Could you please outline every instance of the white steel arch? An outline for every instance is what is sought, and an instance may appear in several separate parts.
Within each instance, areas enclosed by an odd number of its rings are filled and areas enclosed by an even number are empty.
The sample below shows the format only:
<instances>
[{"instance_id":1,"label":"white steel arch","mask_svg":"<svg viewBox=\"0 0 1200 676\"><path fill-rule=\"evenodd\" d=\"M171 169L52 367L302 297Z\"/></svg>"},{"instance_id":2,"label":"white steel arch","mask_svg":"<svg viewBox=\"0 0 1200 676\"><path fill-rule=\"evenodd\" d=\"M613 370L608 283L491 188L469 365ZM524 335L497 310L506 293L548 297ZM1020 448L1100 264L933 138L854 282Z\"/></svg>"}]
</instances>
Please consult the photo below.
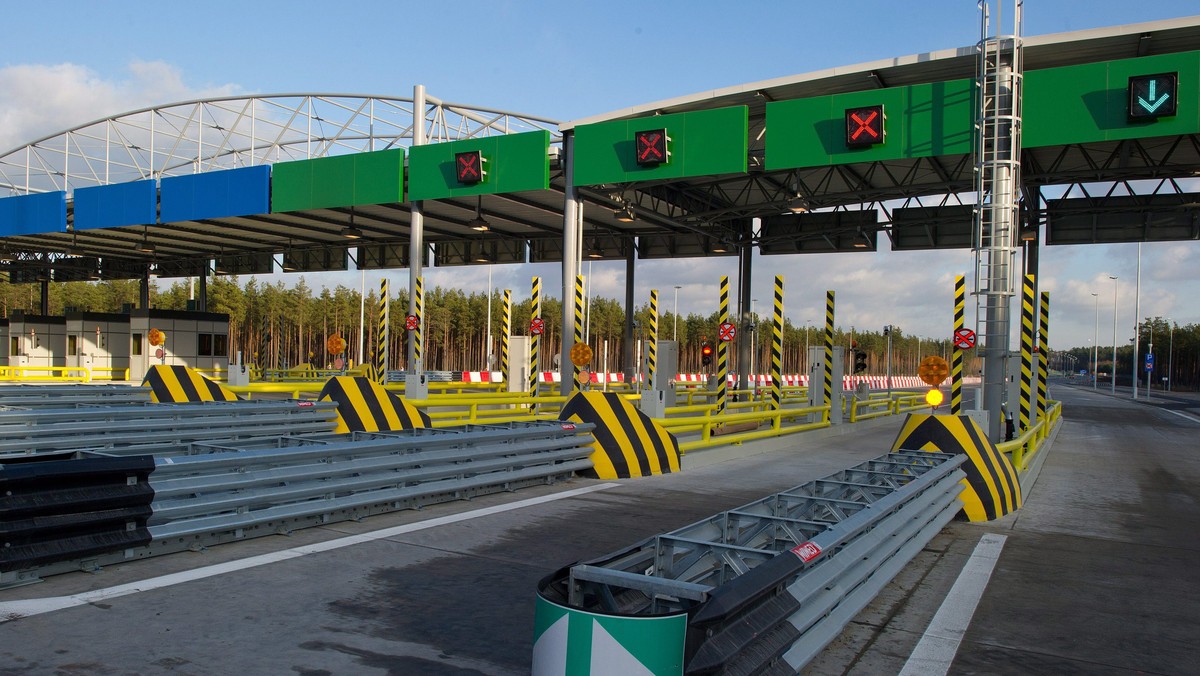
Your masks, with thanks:
<instances>
[{"instance_id":1,"label":"white steel arch","mask_svg":"<svg viewBox=\"0 0 1200 676\"><path fill-rule=\"evenodd\" d=\"M427 95L422 113L415 116L412 98L328 93L287 93L252 96L234 96L193 100L140 109L97 120L25 144L0 155L0 197L78 188L284 161L412 146L416 118L423 123L425 142L432 143L537 130L550 130L554 144L562 141L558 121L516 113L445 102Z\"/></svg>"}]
</instances>

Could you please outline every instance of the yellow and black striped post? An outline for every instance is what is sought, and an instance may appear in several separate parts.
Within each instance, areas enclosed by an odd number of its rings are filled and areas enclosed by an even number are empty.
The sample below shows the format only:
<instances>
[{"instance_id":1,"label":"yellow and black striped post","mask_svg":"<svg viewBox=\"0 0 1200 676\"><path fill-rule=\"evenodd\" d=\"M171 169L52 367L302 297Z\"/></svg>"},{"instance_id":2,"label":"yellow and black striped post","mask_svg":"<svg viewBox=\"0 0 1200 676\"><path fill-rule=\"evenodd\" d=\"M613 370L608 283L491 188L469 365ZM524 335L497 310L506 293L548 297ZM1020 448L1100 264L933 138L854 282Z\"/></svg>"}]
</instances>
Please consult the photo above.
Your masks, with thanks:
<instances>
[{"instance_id":1,"label":"yellow and black striped post","mask_svg":"<svg viewBox=\"0 0 1200 676\"><path fill-rule=\"evenodd\" d=\"M655 378L657 367L658 318L658 291L653 288L650 292L649 335L648 334L647 386L653 386L657 385Z\"/></svg>"},{"instance_id":2,"label":"yellow and black striped post","mask_svg":"<svg viewBox=\"0 0 1200 676\"><path fill-rule=\"evenodd\" d=\"M964 328L965 286L965 278L962 274L955 277L954 290L954 300L952 345L950 413L957 416L962 413L963 363L964 358L963 351L957 345L957 336L959 331Z\"/></svg>"},{"instance_id":3,"label":"yellow and black striped post","mask_svg":"<svg viewBox=\"0 0 1200 676\"><path fill-rule=\"evenodd\" d=\"M1033 366L1032 362L1034 338L1034 310L1035 280L1034 275L1025 275L1022 292L1021 315L1021 370L1019 416L1019 428L1021 434L1030 428L1030 412Z\"/></svg>"},{"instance_id":4,"label":"yellow and black striped post","mask_svg":"<svg viewBox=\"0 0 1200 676\"><path fill-rule=\"evenodd\" d=\"M781 362L783 341L783 299L784 295L782 275L776 275L774 283L774 298L772 332L771 361L771 387L772 409L777 410L782 406L782 366Z\"/></svg>"},{"instance_id":5,"label":"yellow and black striped post","mask_svg":"<svg viewBox=\"0 0 1200 676\"><path fill-rule=\"evenodd\" d=\"M572 347L583 342L584 304L584 278L581 274L575 277L574 326L574 340ZM580 367L571 362L571 372L572 392L580 389L579 377ZM561 372L565 378L566 365L562 365Z\"/></svg>"},{"instance_id":6,"label":"yellow and black striped post","mask_svg":"<svg viewBox=\"0 0 1200 676\"><path fill-rule=\"evenodd\" d=\"M386 383L386 373L388 369L389 319L388 315L389 307L389 281L385 278L380 280L380 295L378 305L378 323L374 381L381 384Z\"/></svg>"},{"instance_id":7,"label":"yellow and black striped post","mask_svg":"<svg viewBox=\"0 0 1200 676\"><path fill-rule=\"evenodd\" d=\"M1038 379L1037 394L1037 420L1045 420L1047 404L1047 386L1049 353L1048 342L1048 330L1049 308L1050 301L1049 292L1040 292L1040 306L1039 319L1040 329L1038 333L1039 339Z\"/></svg>"},{"instance_id":8,"label":"yellow and black striped post","mask_svg":"<svg viewBox=\"0 0 1200 676\"><path fill-rule=\"evenodd\" d=\"M827 291L826 302L826 319L824 341L824 393L823 405L832 407L833 368L832 367L834 340L835 293L832 289ZM831 418L835 413L840 414L831 410L830 414Z\"/></svg>"},{"instance_id":9,"label":"yellow and black striped post","mask_svg":"<svg viewBox=\"0 0 1200 676\"><path fill-rule=\"evenodd\" d=\"M728 358L728 342L720 339L718 334L717 347L717 403L716 414L725 412L727 400ZM720 281L718 323L722 325L729 322L729 281L727 276L721 276Z\"/></svg>"},{"instance_id":10,"label":"yellow and black striped post","mask_svg":"<svg viewBox=\"0 0 1200 676\"><path fill-rule=\"evenodd\" d=\"M504 289L502 297L502 318L500 344L500 369L505 382L509 382L509 341L511 333L511 290Z\"/></svg>"},{"instance_id":11,"label":"yellow and black striped post","mask_svg":"<svg viewBox=\"0 0 1200 676\"><path fill-rule=\"evenodd\" d=\"M539 335L535 334L530 330L529 374L528 372L530 396L537 396L538 391ZM541 315L540 294L540 277L535 276L532 278L531 309L530 316L532 325L533 320L540 319Z\"/></svg>"},{"instance_id":12,"label":"yellow and black striped post","mask_svg":"<svg viewBox=\"0 0 1200 676\"><path fill-rule=\"evenodd\" d=\"M415 284L414 295L414 306L416 321L416 329L412 332L413 362L408 369L415 373L423 371L423 345L422 334L424 326L423 309L423 277L418 276L413 279Z\"/></svg>"}]
</instances>

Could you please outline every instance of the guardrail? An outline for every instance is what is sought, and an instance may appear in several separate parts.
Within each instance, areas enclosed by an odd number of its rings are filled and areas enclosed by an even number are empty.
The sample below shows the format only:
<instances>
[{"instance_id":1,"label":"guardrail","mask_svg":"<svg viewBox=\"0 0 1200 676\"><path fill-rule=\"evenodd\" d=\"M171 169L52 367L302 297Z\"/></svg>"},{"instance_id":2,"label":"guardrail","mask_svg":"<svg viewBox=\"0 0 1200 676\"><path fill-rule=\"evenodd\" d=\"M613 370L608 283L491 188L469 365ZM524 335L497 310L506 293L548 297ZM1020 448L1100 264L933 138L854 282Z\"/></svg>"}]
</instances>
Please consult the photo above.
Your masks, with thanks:
<instances>
[{"instance_id":1,"label":"guardrail","mask_svg":"<svg viewBox=\"0 0 1200 676\"><path fill-rule=\"evenodd\" d=\"M663 645L685 646L685 673L795 673L813 658L961 508L959 498L965 456L915 451L891 453L663 535L655 536L620 552L566 568L541 581L538 600L574 612L626 618L685 617L686 641L660 636ZM538 655L551 655L555 650L535 651L534 673L539 672Z\"/></svg>"},{"instance_id":2,"label":"guardrail","mask_svg":"<svg viewBox=\"0 0 1200 676\"><path fill-rule=\"evenodd\" d=\"M191 452L188 445L199 441L270 439L291 435L331 434L336 425L336 404L331 402L262 401L218 402L107 405L103 402L94 406L71 408L45 408L0 411L0 461L16 457L47 455L69 450L97 450L109 455L182 455Z\"/></svg>"},{"instance_id":3,"label":"guardrail","mask_svg":"<svg viewBox=\"0 0 1200 676\"><path fill-rule=\"evenodd\" d=\"M87 367L63 366L0 366L0 379L11 380L53 382L91 382L91 372Z\"/></svg>"},{"instance_id":4,"label":"guardrail","mask_svg":"<svg viewBox=\"0 0 1200 676\"><path fill-rule=\"evenodd\" d=\"M1028 469L1029 465L1053 430L1062 414L1062 402L1053 401L1048 403L1046 417L1040 420L1023 434L1009 442L1001 442L996 445L998 450L1008 456L1011 463L1018 473L1023 473Z\"/></svg>"},{"instance_id":5,"label":"guardrail","mask_svg":"<svg viewBox=\"0 0 1200 676\"><path fill-rule=\"evenodd\" d=\"M150 399L150 389L123 385L73 384L57 385L7 385L0 385L0 408L68 408L82 406L134 403L148 403Z\"/></svg>"},{"instance_id":6,"label":"guardrail","mask_svg":"<svg viewBox=\"0 0 1200 676\"><path fill-rule=\"evenodd\" d=\"M33 581L42 576L265 535L432 504L560 481L591 467L593 425L555 422L472 425L450 430L424 429L313 437L296 436L269 441L193 443L169 455L154 458L149 483L153 497L148 516L141 517L151 539L136 545L125 540L104 552L89 551L85 561L66 550L58 557L50 546L22 551L22 561L37 561L28 566L0 568L0 587ZM98 452L87 456L115 460ZM102 501L91 508L104 510ZM45 463L26 462L27 467Z\"/></svg>"}]
</instances>

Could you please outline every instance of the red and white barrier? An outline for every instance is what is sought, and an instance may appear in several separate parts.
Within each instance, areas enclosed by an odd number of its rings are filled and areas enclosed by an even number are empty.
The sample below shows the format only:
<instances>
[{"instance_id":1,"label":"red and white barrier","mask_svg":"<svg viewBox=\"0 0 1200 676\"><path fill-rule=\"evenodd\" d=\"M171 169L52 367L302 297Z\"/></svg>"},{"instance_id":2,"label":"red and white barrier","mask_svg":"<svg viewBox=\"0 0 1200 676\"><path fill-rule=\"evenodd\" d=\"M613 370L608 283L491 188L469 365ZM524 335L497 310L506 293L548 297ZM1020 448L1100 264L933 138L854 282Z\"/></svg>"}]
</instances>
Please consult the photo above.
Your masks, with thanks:
<instances>
[{"instance_id":1,"label":"red and white barrier","mask_svg":"<svg viewBox=\"0 0 1200 676\"><path fill-rule=\"evenodd\" d=\"M498 371L464 371L461 375L461 381L465 383L499 383L504 382L503 374Z\"/></svg>"}]
</instances>

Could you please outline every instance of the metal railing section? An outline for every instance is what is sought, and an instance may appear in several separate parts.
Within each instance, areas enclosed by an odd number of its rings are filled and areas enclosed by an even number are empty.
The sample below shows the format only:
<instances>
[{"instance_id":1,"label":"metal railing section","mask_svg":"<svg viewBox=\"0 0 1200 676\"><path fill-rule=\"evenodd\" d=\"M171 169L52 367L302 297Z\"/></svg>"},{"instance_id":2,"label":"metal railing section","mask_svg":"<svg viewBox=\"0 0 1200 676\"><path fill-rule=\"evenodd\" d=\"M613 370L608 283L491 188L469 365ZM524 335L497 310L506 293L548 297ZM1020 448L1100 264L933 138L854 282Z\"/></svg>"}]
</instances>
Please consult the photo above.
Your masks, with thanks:
<instances>
[{"instance_id":1,"label":"metal railing section","mask_svg":"<svg viewBox=\"0 0 1200 676\"><path fill-rule=\"evenodd\" d=\"M332 402L258 401L181 403L177 404L120 403L97 399L96 405L0 411L0 458L46 455L72 450L96 450L108 455L133 455L152 454L162 456L185 455L196 451L188 446L194 442L224 440L249 440L282 436L332 434L336 424L336 404Z\"/></svg>"},{"instance_id":2,"label":"metal railing section","mask_svg":"<svg viewBox=\"0 0 1200 676\"><path fill-rule=\"evenodd\" d=\"M757 673L764 668L784 665L797 670L813 658L959 510L963 455L902 451L891 453L663 535L654 536L622 552L571 567L567 578L550 584L570 606L592 612L630 617L689 612L687 673L711 673L723 668L730 673Z\"/></svg>"},{"instance_id":3,"label":"metal railing section","mask_svg":"<svg viewBox=\"0 0 1200 676\"><path fill-rule=\"evenodd\" d=\"M1011 441L998 443L996 449L1008 456L1013 467L1020 474L1025 474L1033 460L1053 431L1062 414L1062 402L1050 402L1047 407L1046 416L1033 425L1024 433Z\"/></svg>"}]
</instances>

